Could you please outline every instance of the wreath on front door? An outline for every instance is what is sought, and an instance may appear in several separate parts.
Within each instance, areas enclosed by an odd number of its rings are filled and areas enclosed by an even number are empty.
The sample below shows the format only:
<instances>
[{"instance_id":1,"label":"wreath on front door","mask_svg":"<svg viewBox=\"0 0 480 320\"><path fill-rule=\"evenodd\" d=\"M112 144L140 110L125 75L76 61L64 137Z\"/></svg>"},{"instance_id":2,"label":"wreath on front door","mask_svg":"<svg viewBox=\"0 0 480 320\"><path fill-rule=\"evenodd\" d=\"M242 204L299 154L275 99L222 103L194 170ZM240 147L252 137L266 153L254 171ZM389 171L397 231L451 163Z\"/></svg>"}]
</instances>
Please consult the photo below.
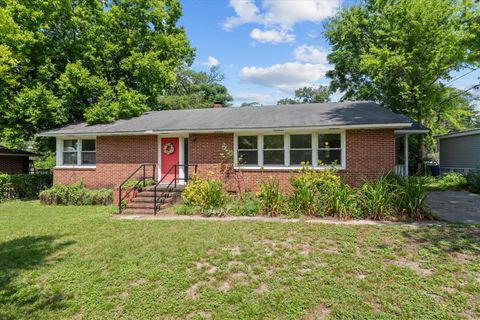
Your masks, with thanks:
<instances>
[{"instance_id":1,"label":"wreath on front door","mask_svg":"<svg viewBox=\"0 0 480 320\"><path fill-rule=\"evenodd\" d=\"M166 143L163 148L163 152L167 155L171 155L170 154L174 153L175 149L174 150L174 145L171 143Z\"/></svg>"}]
</instances>

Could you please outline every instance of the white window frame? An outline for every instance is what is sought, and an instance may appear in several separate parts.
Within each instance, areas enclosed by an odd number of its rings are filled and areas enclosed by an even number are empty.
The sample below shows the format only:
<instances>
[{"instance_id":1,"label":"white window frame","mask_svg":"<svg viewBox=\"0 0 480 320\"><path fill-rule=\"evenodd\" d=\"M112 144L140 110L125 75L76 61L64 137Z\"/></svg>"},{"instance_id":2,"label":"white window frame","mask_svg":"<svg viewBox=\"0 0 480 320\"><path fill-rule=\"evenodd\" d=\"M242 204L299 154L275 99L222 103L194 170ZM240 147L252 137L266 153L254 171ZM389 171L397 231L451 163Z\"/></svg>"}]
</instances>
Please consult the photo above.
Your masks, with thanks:
<instances>
[{"instance_id":1,"label":"white window frame","mask_svg":"<svg viewBox=\"0 0 480 320\"><path fill-rule=\"evenodd\" d=\"M82 164L82 140L95 140L95 153L97 153L97 141L96 137L84 137L80 138L72 137L66 137L64 138L57 138L56 143L56 168L72 168L76 167L87 168L96 168L96 162L94 165L86 164ZM63 160L64 148L64 140L77 140L77 164L64 164Z\"/></svg>"},{"instance_id":2,"label":"white window frame","mask_svg":"<svg viewBox=\"0 0 480 320\"><path fill-rule=\"evenodd\" d=\"M327 168L331 168L331 165L324 165L320 166L318 163L318 134L340 134L341 144L341 165L336 165L335 167L340 170L346 170L346 139L345 130L327 129L328 130L306 131L288 131L280 133L276 131L258 133L258 132L247 132L239 134L234 134L234 165L235 169L250 170L296 170L302 167L299 165L290 165L290 135L303 135L310 134L312 138L312 157L311 166L315 169L321 170ZM283 166L277 165L271 165L263 166L263 150L264 152L263 138L266 135L284 135L284 158L285 162ZM257 166L253 165L239 165L238 160L238 136L257 136L258 160Z\"/></svg>"},{"instance_id":3,"label":"white window frame","mask_svg":"<svg viewBox=\"0 0 480 320\"><path fill-rule=\"evenodd\" d=\"M261 135L262 142L261 144L262 148L261 153L259 150L259 154L261 154L262 164L263 166L264 164L264 152L265 150L270 151L283 151L284 153L284 164L282 165L277 165L279 164L273 165L275 164L266 165L269 167L276 168L280 168L280 169L285 167L285 142L285 137L284 139L283 148L281 149L265 149L265 147L264 140L265 136L283 136L284 138L284 135L280 133L272 133L270 134L265 134Z\"/></svg>"}]
</instances>

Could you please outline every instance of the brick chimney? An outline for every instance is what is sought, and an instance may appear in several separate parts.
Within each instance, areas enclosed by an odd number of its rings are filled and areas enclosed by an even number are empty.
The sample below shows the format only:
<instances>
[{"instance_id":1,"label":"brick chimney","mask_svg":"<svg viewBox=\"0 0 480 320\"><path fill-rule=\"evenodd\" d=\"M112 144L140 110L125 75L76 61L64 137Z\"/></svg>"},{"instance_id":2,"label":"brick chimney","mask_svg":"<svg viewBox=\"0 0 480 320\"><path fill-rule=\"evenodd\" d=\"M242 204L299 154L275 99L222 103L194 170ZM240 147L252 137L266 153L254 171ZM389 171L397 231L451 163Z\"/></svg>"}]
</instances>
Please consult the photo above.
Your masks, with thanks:
<instances>
[{"instance_id":1,"label":"brick chimney","mask_svg":"<svg viewBox=\"0 0 480 320\"><path fill-rule=\"evenodd\" d=\"M220 101L215 101L213 105L213 108L222 108L223 106L222 102Z\"/></svg>"}]
</instances>

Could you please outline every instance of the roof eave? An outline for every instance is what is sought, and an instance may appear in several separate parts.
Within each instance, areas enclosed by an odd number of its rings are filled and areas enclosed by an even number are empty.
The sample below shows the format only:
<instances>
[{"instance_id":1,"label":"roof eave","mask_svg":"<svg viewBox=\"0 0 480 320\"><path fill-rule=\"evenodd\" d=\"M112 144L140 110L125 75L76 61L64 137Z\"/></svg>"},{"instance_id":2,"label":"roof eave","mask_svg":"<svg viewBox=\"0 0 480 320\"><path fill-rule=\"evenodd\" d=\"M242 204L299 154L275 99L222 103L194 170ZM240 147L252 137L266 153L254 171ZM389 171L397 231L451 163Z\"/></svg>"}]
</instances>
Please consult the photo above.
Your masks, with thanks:
<instances>
[{"instance_id":1,"label":"roof eave","mask_svg":"<svg viewBox=\"0 0 480 320\"><path fill-rule=\"evenodd\" d=\"M327 125L315 126L293 127L276 127L260 128L256 127L239 129L233 128L194 129L162 130L129 131L111 132L95 132L73 133L59 133L51 132L53 133L46 132L35 135L41 137L64 137L71 136L69 137L84 136L101 136L124 135L138 135L161 134L172 134L179 133L177 134L194 133L227 133L250 132L254 131L263 132L283 130L284 131L302 130L347 129L353 130L354 129L399 129L412 126L412 123L389 123L385 124L366 124L344 125Z\"/></svg>"}]
</instances>

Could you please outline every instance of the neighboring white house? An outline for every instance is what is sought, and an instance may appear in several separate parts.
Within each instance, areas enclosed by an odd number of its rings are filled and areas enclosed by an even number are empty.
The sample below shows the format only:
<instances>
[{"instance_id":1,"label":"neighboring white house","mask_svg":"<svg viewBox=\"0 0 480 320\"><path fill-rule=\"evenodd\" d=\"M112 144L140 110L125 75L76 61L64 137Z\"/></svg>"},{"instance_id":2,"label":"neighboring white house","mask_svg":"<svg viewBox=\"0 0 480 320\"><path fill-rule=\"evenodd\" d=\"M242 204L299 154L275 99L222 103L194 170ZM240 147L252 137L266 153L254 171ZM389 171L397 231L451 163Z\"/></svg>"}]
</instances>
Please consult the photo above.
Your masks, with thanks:
<instances>
[{"instance_id":1,"label":"neighboring white house","mask_svg":"<svg viewBox=\"0 0 480 320\"><path fill-rule=\"evenodd\" d=\"M442 135L436 137L437 139L439 152L440 166L442 171L451 171L465 173L480 169L480 129L476 129L467 131Z\"/></svg>"}]
</instances>

